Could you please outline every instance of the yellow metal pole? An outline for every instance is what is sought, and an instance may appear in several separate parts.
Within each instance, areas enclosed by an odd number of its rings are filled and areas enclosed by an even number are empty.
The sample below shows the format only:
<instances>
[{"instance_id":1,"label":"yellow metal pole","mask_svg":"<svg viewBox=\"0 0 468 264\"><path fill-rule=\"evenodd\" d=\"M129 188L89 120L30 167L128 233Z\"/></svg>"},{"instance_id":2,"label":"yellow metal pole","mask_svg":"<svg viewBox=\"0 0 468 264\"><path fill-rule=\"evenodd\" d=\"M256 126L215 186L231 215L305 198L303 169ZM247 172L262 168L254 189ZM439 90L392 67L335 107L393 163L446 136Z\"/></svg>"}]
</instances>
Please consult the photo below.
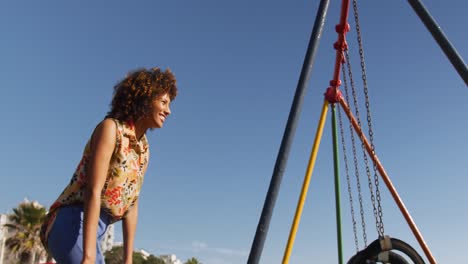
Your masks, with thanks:
<instances>
[{"instance_id":1,"label":"yellow metal pole","mask_svg":"<svg viewBox=\"0 0 468 264\"><path fill-rule=\"evenodd\" d=\"M290 233L287 245L285 251L282 263L284 264L288 264L298 227L302 213L303 208L306 198L310 182L318 151L326 119L329 103L325 99L322 110L321 115L317 129L313 147L311 153L307 169L302 188L301 194L299 198L293 223L291 227Z\"/></svg>"}]
</instances>

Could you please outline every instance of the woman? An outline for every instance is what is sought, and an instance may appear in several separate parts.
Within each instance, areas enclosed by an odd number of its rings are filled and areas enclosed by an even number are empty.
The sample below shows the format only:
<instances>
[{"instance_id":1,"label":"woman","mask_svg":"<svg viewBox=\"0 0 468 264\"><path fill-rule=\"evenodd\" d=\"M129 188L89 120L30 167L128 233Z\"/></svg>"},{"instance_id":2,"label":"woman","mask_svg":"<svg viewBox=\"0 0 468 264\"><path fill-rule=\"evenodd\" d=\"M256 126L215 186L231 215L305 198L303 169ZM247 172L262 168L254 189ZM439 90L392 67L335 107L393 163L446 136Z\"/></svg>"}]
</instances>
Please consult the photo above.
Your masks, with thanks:
<instances>
[{"instance_id":1,"label":"woman","mask_svg":"<svg viewBox=\"0 0 468 264\"><path fill-rule=\"evenodd\" d=\"M41 241L59 264L72 264L105 263L99 244L106 230L107 226L122 219L124 247L124 260L126 264L132 263L133 248L138 212L138 197L149 160L149 150L146 134L147 129L162 128L166 119L170 114L170 104L177 94L176 79L169 69L163 72L158 67L148 70L144 69L133 72L115 86L111 109L104 120L97 126L85 147L82 158L69 184L51 207L41 230Z\"/></svg>"}]
</instances>

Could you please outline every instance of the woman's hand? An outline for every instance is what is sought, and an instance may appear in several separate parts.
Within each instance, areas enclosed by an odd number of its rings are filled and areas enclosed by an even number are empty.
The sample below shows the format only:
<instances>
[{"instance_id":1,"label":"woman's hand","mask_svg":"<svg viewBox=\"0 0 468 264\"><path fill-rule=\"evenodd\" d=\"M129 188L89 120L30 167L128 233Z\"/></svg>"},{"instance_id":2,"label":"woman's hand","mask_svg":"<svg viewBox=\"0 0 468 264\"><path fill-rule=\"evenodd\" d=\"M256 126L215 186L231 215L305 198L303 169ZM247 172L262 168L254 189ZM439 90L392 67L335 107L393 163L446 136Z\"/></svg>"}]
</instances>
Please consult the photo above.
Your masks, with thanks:
<instances>
[{"instance_id":1,"label":"woman's hand","mask_svg":"<svg viewBox=\"0 0 468 264\"><path fill-rule=\"evenodd\" d=\"M83 256L83 261L82 259L81 264L95 264L95 256L94 258L90 256Z\"/></svg>"},{"instance_id":2,"label":"woman's hand","mask_svg":"<svg viewBox=\"0 0 468 264\"><path fill-rule=\"evenodd\" d=\"M134 244L134 239L135 235L138 216L138 199L133 206L129 209L125 217L122 221L123 240L124 244L124 264L132 264Z\"/></svg>"}]
</instances>

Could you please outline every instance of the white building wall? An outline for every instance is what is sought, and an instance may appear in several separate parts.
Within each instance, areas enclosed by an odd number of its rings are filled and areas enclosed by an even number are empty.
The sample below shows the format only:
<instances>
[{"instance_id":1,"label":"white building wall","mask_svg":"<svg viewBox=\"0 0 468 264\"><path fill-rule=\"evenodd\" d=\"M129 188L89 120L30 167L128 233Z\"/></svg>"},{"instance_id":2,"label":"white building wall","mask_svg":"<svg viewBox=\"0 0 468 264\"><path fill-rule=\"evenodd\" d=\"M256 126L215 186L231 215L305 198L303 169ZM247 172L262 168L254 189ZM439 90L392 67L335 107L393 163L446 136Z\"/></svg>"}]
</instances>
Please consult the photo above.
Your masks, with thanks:
<instances>
[{"instance_id":1,"label":"white building wall","mask_svg":"<svg viewBox=\"0 0 468 264\"><path fill-rule=\"evenodd\" d=\"M182 261L178 259L177 259L176 255L172 254L168 255L160 255L159 258L161 258L165 263L166 264L182 264Z\"/></svg>"},{"instance_id":2,"label":"white building wall","mask_svg":"<svg viewBox=\"0 0 468 264\"><path fill-rule=\"evenodd\" d=\"M114 224L110 224L112 225L109 225L103 239L101 243L101 246L102 252L107 252L105 251L111 250L114 244Z\"/></svg>"},{"instance_id":3,"label":"white building wall","mask_svg":"<svg viewBox=\"0 0 468 264\"><path fill-rule=\"evenodd\" d=\"M8 228L4 226L5 224L9 223L8 216L9 215L4 214L0 214L0 264L6 264L5 259L6 259L8 255L6 251L5 243L7 238L13 235L13 231L12 233Z\"/></svg>"}]
</instances>

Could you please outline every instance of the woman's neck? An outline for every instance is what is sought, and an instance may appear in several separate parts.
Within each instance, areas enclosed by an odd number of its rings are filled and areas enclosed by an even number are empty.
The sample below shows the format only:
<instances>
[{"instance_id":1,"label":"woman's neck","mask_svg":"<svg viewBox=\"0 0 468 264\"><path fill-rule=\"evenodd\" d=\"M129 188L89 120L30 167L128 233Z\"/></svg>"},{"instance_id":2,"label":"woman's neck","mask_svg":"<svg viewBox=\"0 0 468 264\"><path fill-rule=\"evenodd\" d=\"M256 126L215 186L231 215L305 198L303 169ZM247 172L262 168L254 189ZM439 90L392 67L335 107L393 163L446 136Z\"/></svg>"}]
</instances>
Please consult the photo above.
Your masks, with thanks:
<instances>
[{"instance_id":1,"label":"woman's neck","mask_svg":"<svg viewBox=\"0 0 468 264\"><path fill-rule=\"evenodd\" d=\"M144 121L140 119L141 120L139 120L135 122L134 123L135 137L136 135L137 140L141 140L139 139L145 134L148 127L149 126L145 125Z\"/></svg>"}]
</instances>

